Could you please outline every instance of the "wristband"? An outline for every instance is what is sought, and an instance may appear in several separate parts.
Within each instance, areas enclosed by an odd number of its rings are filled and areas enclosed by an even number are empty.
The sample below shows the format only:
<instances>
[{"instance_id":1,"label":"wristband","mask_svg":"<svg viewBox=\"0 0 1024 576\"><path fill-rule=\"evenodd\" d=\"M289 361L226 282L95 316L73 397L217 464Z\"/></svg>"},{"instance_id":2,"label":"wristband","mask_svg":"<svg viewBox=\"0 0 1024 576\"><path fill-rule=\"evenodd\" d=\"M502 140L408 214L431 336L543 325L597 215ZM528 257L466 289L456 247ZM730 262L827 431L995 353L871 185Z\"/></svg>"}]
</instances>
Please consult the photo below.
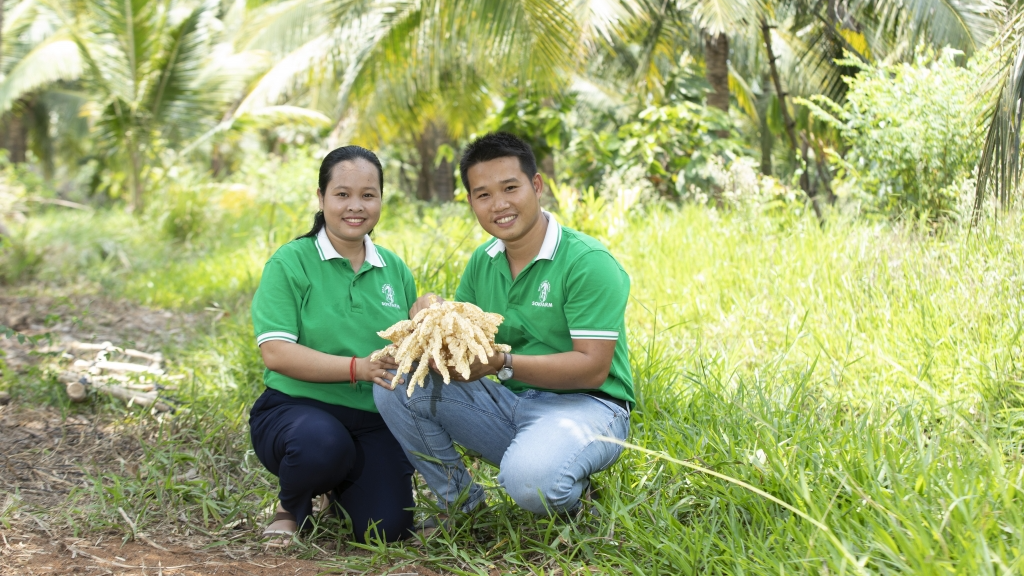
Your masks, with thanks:
<instances>
[{"instance_id":1,"label":"wristband","mask_svg":"<svg viewBox=\"0 0 1024 576\"><path fill-rule=\"evenodd\" d=\"M350 383L354 385L356 383L355 370L355 366L357 358L353 355L350 365Z\"/></svg>"}]
</instances>

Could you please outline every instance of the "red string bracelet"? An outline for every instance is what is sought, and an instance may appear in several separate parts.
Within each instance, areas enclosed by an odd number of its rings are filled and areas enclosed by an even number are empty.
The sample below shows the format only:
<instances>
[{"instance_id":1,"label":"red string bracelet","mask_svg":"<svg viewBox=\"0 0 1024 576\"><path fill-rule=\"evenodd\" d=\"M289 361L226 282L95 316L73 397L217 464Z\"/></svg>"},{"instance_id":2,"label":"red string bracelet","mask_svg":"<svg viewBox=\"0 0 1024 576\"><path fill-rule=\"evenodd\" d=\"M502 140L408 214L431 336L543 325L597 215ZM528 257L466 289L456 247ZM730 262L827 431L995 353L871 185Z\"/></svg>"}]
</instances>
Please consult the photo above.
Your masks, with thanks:
<instances>
[{"instance_id":1,"label":"red string bracelet","mask_svg":"<svg viewBox=\"0 0 1024 576\"><path fill-rule=\"evenodd\" d=\"M356 384L355 370L355 366L357 358L353 355L350 365L350 384Z\"/></svg>"}]
</instances>

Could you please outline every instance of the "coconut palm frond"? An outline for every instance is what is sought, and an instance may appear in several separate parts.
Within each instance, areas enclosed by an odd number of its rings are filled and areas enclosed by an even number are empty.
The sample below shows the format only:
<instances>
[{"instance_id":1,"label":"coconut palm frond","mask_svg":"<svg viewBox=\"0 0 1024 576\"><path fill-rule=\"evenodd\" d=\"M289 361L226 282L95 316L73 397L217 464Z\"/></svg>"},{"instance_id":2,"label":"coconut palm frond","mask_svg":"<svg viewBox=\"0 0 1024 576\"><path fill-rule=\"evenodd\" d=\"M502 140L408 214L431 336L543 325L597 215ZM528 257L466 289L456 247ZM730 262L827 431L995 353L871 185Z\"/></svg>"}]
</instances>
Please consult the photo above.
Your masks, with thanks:
<instances>
[{"instance_id":1,"label":"coconut palm frond","mask_svg":"<svg viewBox=\"0 0 1024 576\"><path fill-rule=\"evenodd\" d=\"M67 38L54 37L34 47L24 58L20 59L0 83L0 113L10 110L13 103L23 96L58 81L70 81L77 80L83 72L83 63L76 44Z\"/></svg>"},{"instance_id":2,"label":"coconut palm frond","mask_svg":"<svg viewBox=\"0 0 1024 576\"><path fill-rule=\"evenodd\" d=\"M99 76L91 79L105 85L107 92L127 102L138 102L146 91L146 66L161 52L166 13L161 3L148 0L86 0L84 7L89 20L82 19L89 29L79 31L76 35L80 40L80 47L85 47L91 57L86 59L98 67Z\"/></svg>"},{"instance_id":3,"label":"coconut palm frond","mask_svg":"<svg viewBox=\"0 0 1024 576\"><path fill-rule=\"evenodd\" d=\"M197 96L194 89L203 67L209 37L200 23L205 8L199 7L191 12L181 23L171 29L167 41L167 47L159 57L154 60L153 69L158 70L157 77L147 98L147 108L154 118L160 120L173 114L170 110L175 107L182 108Z\"/></svg>"},{"instance_id":4,"label":"coconut palm frond","mask_svg":"<svg viewBox=\"0 0 1024 576\"><path fill-rule=\"evenodd\" d=\"M393 10L388 13L364 16L346 28L346 34L354 36L365 34L365 41L357 45L359 49L344 55L346 60L337 98L339 108L345 109L353 95L370 94L377 88L393 87L390 98L385 94L381 94L386 98L401 102L401 89L406 83L411 82L419 62L415 62L406 43L422 21L422 14L418 6L408 3L403 10Z\"/></svg>"},{"instance_id":5,"label":"coconut palm frond","mask_svg":"<svg viewBox=\"0 0 1024 576\"><path fill-rule=\"evenodd\" d=\"M241 51L254 49L265 50L278 57L286 55L306 44L309 38L325 34L333 25L330 18L324 14L338 9L328 0L287 0L282 2L267 5L253 13L242 26L238 34L236 48Z\"/></svg>"},{"instance_id":6,"label":"coconut palm frond","mask_svg":"<svg viewBox=\"0 0 1024 576\"><path fill-rule=\"evenodd\" d=\"M247 113L239 117L240 122L253 122L260 126L276 126L284 124L299 125L317 128L324 128L332 126L332 120L324 114L318 111L296 106L280 105L282 106L268 106Z\"/></svg>"},{"instance_id":7,"label":"coconut palm frond","mask_svg":"<svg viewBox=\"0 0 1024 576\"><path fill-rule=\"evenodd\" d=\"M584 35L582 39L586 43L592 45L598 41L608 44L613 43L616 38L640 10L640 3L636 0L579 0L572 9L574 19L579 25Z\"/></svg>"},{"instance_id":8,"label":"coconut palm frond","mask_svg":"<svg viewBox=\"0 0 1024 576\"><path fill-rule=\"evenodd\" d=\"M695 24L710 34L734 33L741 27L743 22L755 22L759 20L759 16L764 10L760 2L756 0L698 0L692 2L690 10Z\"/></svg>"},{"instance_id":9,"label":"coconut palm frond","mask_svg":"<svg viewBox=\"0 0 1024 576\"><path fill-rule=\"evenodd\" d=\"M311 69L324 63L329 57L336 43L326 34L314 38L276 63L271 68L261 75L236 110L236 115L248 113L277 103L286 98L289 93L302 83L302 76L308 76Z\"/></svg>"},{"instance_id":10,"label":"coconut palm frond","mask_svg":"<svg viewBox=\"0 0 1024 576\"><path fill-rule=\"evenodd\" d=\"M1005 74L1004 81L994 108L981 159L979 163L975 202L975 213L980 215L986 196L991 193L995 195L1003 205L1009 204L1011 195L1019 186L1021 174L1021 132L1024 112L1021 107L1024 102L1024 39L1021 39L1015 55Z\"/></svg>"},{"instance_id":11,"label":"coconut palm frond","mask_svg":"<svg viewBox=\"0 0 1024 576\"><path fill-rule=\"evenodd\" d=\"M892 37L895 45L902 44L911 48L923 42L936 47L948 46L963 51L969 56L979 49L997 32L999 25L1005 18L1005 8L999 0L863 0L854 6L858 12L873 14L878 24L875 35Z\"/></svg>"},{"instance_id":12,"label":"coconut palm frond","mask_svg":"<svg viewBox=\"0 0 1024 576\"><path fill-rule=\"evenodd\" d=\"M522 59L531 66L525 69L534 81L564 77L565 73L575 70L578 56L582 54L581 36L582 32L563 1L553 0L520 0L515 3L522 12L522 20L526 27L510 26L501 29L496 27L493 31L494 47L507 46L513 49L505 52L506 57L511 56L507 61L512 65L515 61L515 49L517 45L527 48L528 59ZM477 0L482 9L500 10L510 4L504 0Z\"/></svg>"},{"instance_id":13,"label":"coconut palm frond","mask_svg":"<svg viewBox=\"0 0 1024 576\"><path fill-rule=\"evenodd\" d=\"M843 76L851 76L856 72L836 62L844 57L844 45L837 41L835 36L827 31L827 24L816 24L811 26L802 34L788 36L787 41L791 42L795 60L793 64L799 71L797 75L801 78L801 92L805 94L824 94L832 100L839 102L844 101L847 85Z\"/></svg>"},{"instance_id":14,"label":"coconut palm frond","mask_svg":"<svg viewBox=\"0 0 1024 576\"><path fill-rule=\"evenodd\" d=\"M737 71L730 63L729 68L729 91L736 99L739 106L755 124L760 122L760 120L756 105L757 101L757 96L742 76Z\"/></svg>"}]
</instances>

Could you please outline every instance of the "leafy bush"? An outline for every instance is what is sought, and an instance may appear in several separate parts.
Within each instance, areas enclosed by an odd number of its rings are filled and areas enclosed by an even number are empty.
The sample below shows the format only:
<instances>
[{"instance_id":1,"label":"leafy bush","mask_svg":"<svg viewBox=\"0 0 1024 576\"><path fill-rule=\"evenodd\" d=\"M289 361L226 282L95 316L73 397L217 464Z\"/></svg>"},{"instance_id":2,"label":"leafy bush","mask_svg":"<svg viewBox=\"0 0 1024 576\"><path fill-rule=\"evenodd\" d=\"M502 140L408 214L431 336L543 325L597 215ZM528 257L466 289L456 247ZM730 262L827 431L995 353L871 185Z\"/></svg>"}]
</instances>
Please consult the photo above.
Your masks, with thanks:
<instances>
[{"instance_id":1,"label":"leafy bush","mask_svg":"<svg viewBox=\"0 0 1024 576\"><path fill-rule=\"evenodd\" d=\"M739 154L741 147L733 132L729 118L719 110L687 102L666 106L650 106L638 113L635 118L611 130L583 127L578 130L565 153L565 166L560 168L563 176L580 188L597 187L613 172L625 173L635 166L642 167L648 179L661 196L675 196L685 190L684 183L697 184L704 187L708 184L701 174L701 169L709 158L719 155L735 156Z\"/></svg>"},{"instance_id":2,"label":"leafy bush","mask_svg":"<svg viewBox=\"0 0 1024 576\"><path fill-rule=\"evenodd\" d=\"M933 220L955 216L964 182L970 178L979 158L983 135L976 120L983 112L984 101L972 89L981 85L980 65L976 62L964 68L956 64L954 51L946 50L928 62L929 54L921 54L914 64L867 66L850 60L841 63L860 67L862 71L847 81L850 87L845 105L841 106L822 95L799 101L810 108L813 115L834 125L846 151L831 158L838 169L837 191L864 198L870 208L891 217L907 217Z\"/></svg>"},{"instance_id":3,"label":"leafy bush","mask_svg":"<svg viewBox=\"0 0 1024 576\"><path fill-rule=\"evenodd\" d=\"M0 284L13 284L20 281L26 281L32 277L43 260L42 250L32 245L25 236L22 234L17 236L0 237Z\"/></svg>"},{"instance_id":4,"label":"leafy bush","mask_svg":"<svg viewBox=\"0 0 1024 576\"><path fill-rule=\"evenodd\" d=\"M158 212L162 229L168 238L176 242L187 242L200 235L211 222L215 215L211 213L209 195L212 191L212 187L208 185L190 184L182 184L178 183L168 187L162 197L158 198Z\"/></svg>"}]
</instances>

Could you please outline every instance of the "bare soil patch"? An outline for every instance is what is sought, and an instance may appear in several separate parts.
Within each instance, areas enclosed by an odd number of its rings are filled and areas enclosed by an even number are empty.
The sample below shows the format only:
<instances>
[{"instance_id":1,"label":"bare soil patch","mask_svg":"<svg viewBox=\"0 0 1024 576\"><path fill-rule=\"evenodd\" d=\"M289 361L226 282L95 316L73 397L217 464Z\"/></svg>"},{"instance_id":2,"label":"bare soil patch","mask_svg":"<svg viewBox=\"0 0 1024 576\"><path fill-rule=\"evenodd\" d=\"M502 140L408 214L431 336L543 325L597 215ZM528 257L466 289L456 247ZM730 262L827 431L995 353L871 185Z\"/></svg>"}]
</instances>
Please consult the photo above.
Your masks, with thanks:
<instances>
[{"instance_id":1,"label":"bare soil patch","mask_svg":"<svg viewBox=\"0 0 1024 576\"><path fill-rule=\"evenodd\" d=\"M334 551L317 547L268 548L254 536L259 527L241 525L232 531L213 534L201 531L155 530L127 540L123 532L76 534L61 514L75 488L90 488L95 478L132 469L143 450L137 435L128 433L115 416L103 413L64 413L59 407L22 404L17 396L8 404L0 406L0 576L65 574L88 575L202 575L213 574L254 576L359 573L325 567L319 562L337 558ZM184 314L150 309L128 302L111 300L99 295L59 295L25 296L0 293L0 322L28 336L50 333L53 342L107 341L148 351L182 345L199 323L213 319L202 314ZM41 358L33 354L31 344L0 336L0 345L8 369L23 374ZM438 576L434 571L420 566L382 566L368 574ZM363 551L348 549L342 555L366 555Z\"/></svg>"},{"instance_id":2,"label":"bare soil patch","mask_svg":"<svg viewBox=\"0 0 1024 576\"><path fill-rule=\"evenodd\" d=\"M148 308L128 301L111 299L99 294L60 294L28 295L6 294L0 290L0 323L27 336L49 335L55 343L75 341L99 342L110 341L122 346L134 347L146 351L154 351L166 346L182 346L199 323L213 319L209 314L173 312ZM33 347L9 338L0 338L0 348L7 356L3 359L10 369L17 370L34 363L30 353Z\"/></svg>"}]
</instances>

